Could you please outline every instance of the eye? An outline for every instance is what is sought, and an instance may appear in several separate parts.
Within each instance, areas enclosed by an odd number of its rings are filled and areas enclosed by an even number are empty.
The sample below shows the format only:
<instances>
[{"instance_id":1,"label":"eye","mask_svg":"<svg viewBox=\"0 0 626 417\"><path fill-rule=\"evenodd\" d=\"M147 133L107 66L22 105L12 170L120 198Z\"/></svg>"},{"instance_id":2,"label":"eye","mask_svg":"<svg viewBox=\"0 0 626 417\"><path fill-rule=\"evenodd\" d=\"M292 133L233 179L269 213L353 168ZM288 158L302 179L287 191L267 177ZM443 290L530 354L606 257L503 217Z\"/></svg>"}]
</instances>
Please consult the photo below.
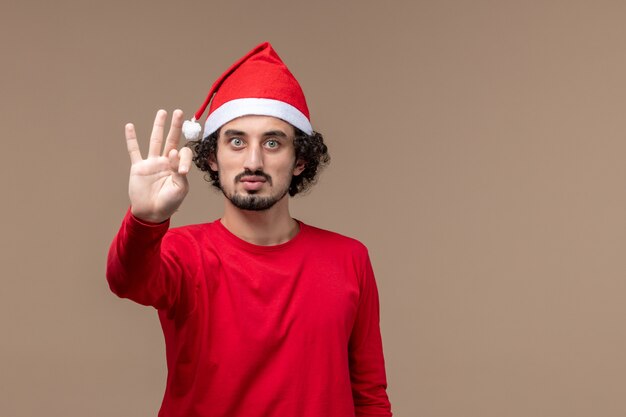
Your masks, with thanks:
<instances>
[{"instance_id":1,"label":"eye","mask_svg":"<svg viewBox=\"0 0 626 417\"><path fill-rule=\"evenodd\" d=\"M229 142L232 146L237 148L242 147L244 143L242 139L237 137L235 137L229 140L231 141Z\"/></svg>"},{"instance_id":2,"label":"eye","mask_svg":"<svg viewBox=\"0 0 626 417\"><path fill-rule=\"evenodd\" d=\"M279 142L277 140L271 139L265 143L267 147L271 149L275 149L279 146Z\"/></svg>"}]
</instances>

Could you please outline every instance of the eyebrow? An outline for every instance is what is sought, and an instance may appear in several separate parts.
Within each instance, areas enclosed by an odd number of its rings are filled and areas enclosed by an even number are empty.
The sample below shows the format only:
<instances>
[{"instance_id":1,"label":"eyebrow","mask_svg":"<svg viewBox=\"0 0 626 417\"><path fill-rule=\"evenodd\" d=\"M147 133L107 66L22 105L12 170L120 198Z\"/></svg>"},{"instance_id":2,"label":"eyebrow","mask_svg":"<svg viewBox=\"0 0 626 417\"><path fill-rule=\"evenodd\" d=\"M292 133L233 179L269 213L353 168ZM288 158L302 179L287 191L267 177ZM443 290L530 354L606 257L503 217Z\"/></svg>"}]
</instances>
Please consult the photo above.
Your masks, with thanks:
<instances>
[{"instance_id":1,"label":"eyebrow","mask_svg":"<svg viewBox=\"0 0 626 417\"><path fill-rule=\"evenodd\" d=\"M229 136L245 136L245 132L232 129L229 129L224 132L224 135Z\"/></svg>"},{"instance_id":2,"label":"eyebrow","mask_svg":"<svg viewBox=\"0 0 626 417\"><path fill-rule=\"evenodd\" d=\"M284 138L287 138L287 134L280 130L271 130L273 131L268 131L263 133L264 138L265 137L270 136L276 136ZM245 132L233 129L229 129L224 132L225 137L226 136L246 136Z\"/></svg>"},{"instance_id":3,"label":"eyebrow","mask_svg":"<svg viewBox=\"0 0 626 417\"><path fill-rule=\"evenodd\" d=\"M276 136L284 138L287 138L287 136L283 131L279 130L272 130L274 131L269 131L264 133L263 136Z\"/></svg>"}]
</instances>

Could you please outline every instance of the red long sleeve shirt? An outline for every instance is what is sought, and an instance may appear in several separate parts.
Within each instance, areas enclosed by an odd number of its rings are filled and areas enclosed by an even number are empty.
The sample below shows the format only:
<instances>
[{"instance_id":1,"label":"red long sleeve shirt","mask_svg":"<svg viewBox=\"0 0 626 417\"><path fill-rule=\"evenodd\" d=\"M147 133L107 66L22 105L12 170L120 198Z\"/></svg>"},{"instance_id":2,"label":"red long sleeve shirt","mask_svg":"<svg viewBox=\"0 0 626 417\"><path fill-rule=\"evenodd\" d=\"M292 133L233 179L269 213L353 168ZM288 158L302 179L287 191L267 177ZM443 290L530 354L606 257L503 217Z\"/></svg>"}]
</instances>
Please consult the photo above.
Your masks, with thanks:
<instances>
[{"instance_id":1,"label":"red long sleeve shirt","mask_svg":"<svg viewBox=\"0 0 626 417\"><path fill-rule=\"evenodd\" d=\"M168 230L169 223L154 225L142 223L128 212L111 246L107 266L107 278L112 291L118 295L157 308L165 339L168 374L166 388L159 417L223 416L228 417L313 417L392 416L386 392L386 380L379 324L379 309L377 288L366 248L358 241L300 223L300 231L291 241L275 246L257 246L237 238L218 221Z\"/></svg>"}]
</instances>

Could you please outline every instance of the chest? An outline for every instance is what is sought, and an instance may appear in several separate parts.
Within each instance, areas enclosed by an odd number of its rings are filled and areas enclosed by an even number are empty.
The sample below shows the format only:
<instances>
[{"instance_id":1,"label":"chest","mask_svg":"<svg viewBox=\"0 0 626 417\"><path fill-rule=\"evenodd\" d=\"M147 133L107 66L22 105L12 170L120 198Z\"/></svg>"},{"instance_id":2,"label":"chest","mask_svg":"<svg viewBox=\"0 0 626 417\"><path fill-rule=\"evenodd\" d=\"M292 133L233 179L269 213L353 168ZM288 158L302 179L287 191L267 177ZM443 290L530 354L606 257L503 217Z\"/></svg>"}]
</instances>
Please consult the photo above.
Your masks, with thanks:
<instances>
[{"instance_id":1,"label":"chest","mask_svg":"<svg viewBox=\"0 0 626 417\"><path fill-rule=\"evenodd\" d=\"M338 338L347 342L357 310L359 295L359 280L351 259L320 253L311 253L298 256L279 257L224 253L215 264L211 272L205 276L206 286L201 297L206 301L199 306L205 309L215 331L222 335L230 335L236 339L247 342L279 343L296 338L311 340L322 339L326 337Z\"/></svg>"}]
</instances>

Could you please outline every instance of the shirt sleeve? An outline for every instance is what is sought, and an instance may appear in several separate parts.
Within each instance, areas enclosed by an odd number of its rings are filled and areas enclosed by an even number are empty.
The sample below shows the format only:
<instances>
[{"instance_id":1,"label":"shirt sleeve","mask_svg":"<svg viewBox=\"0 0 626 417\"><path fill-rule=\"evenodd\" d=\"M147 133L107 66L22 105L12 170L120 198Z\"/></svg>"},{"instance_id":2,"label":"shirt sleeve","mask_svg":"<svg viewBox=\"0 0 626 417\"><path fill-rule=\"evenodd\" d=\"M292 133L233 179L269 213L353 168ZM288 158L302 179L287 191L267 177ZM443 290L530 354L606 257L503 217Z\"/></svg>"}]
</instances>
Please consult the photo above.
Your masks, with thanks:
<instances>
[{"instance_id":1,"label":"shirt sleeve","mask_svg":"<svg viewBox=\"0 0 626 417\"><path fill-rule=\"evenodd\" d=\"M360 287L360 295L356 318L351 335L349 345L349 358L352 389L356 417L388 417L392 415L390 403L386 391L387 385L379 321L379 300L377 288L373 271L369 257L366 252L364 257Z\"/></svg>"},{"instance_id":2,"label":"shirt sleeve","mask_svg":"<svg viewBox=\"0 0 626 417\"><path fill-rule=\"evenodd\" d=\"M159 310L166 310L169 317L175 313L184 313L193 309L193 285L185 279L186 274L183 265L175 251L167 250L169 246L165 238L169 228L169 221L157 224L145 223L138 219L128 210L120 228L111 245L108 254L106 276L111 290L120 297L127 298L144 305L151 306Z\"/></svg>"}]
</instances>

